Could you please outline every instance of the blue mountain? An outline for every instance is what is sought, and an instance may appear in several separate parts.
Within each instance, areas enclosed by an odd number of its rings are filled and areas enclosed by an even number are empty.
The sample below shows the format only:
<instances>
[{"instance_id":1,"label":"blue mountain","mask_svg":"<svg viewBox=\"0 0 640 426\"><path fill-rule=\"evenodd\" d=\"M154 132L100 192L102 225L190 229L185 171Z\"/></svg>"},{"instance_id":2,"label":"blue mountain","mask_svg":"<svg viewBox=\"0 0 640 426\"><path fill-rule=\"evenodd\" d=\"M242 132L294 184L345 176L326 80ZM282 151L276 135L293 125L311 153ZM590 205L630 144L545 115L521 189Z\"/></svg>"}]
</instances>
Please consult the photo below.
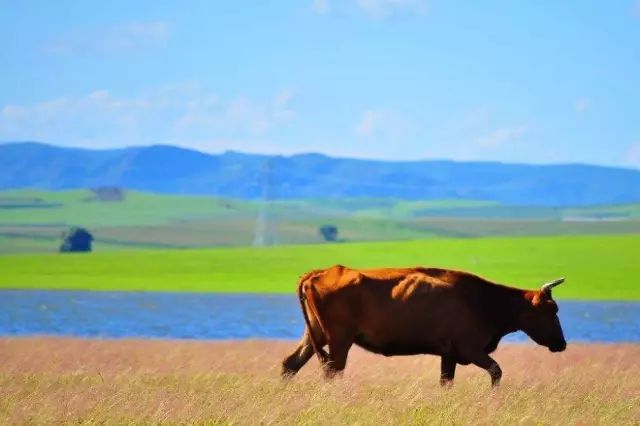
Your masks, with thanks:
<instances>
[{"instance_id":1,"label":"blue mountain","mask_svg":"<svg viewBox=\"0 0 640 426\"><path fill-rule=\"evenodd\" d=\"M508 164L493 162L460 162L444 160L404 161L379 161L330 157L319 154L307 154L288 156L273 156L228 152L214 155L173 146L159 145L102 150L66 148L33 142L0 143L0 189L37 188L53 190L105 186L116 186L145 191L180 194L205 194L250 199L262 197L264 193L275 199L346 197L361 197L411 199L465 199L497 201L504 204L540 206L568 206L640 202L640 170L577 164L542 165Z\"/></svg>"}]
</instances>

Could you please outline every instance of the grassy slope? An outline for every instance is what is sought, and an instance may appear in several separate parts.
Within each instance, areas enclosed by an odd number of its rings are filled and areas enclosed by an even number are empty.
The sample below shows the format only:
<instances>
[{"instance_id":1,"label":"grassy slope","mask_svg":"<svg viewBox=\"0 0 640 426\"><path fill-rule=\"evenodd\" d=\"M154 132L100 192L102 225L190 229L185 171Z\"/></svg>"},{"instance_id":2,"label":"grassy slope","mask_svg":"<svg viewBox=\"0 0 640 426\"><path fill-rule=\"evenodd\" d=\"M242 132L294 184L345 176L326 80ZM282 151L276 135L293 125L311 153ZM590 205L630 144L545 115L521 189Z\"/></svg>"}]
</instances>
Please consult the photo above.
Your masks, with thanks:
<instances>
[{"instance_id":1,"label":"grassy slope","mask_svg":"<svg viewBox=\"0 0 640 426\"><path fill-rule=\"evenodd\" d=\"M196 220L223 216L228 212L235 214L255 210L252 203L244 201L238 202L212 197L162 195L129 191L124 202L101 202L88 200L94 195L89 191L79 190L54 192L33 190L0 191L0 199L38 199L48 203L60 203L60 207L48 208L28 208L0 209L0 224L59 224L95 227L101 226L144 225L166 224L176 220Z\"/></svg>"},{"instance_id":2,"label":"grassy slope","mask_svg":"<svg viewBox=\"0 0 640 426\"><path fill-rule=\"evenodd\" d=\"M293 292L298 276L307 270L339 263L357 267L424 265L449 267L470 270L494 280L523 287L536 287L544 280L566 275L568 281L554 293L560 298L624 300L640 299L640 288L635 277L640 276L640 236L613 236L585 237L542 237L479 239L438 239L400 242L335 244L305 246L286 246L259 249L247 248L169 251L126 251L95 253L87 255L9 255L0 257L0 287L13 288L116 290L211 291L234 292Z\"/></svg>"},{"instance_id":3,"label":"grassy slope","mask_svg":"<svg viewBox=\"0 0 640 426\"><path fill-rule=\"evenodd\" d=\"M97 248L145 247L150 248L192 248L250 245L254 238L257 205L253 202L212 197L179 196L129 192L123 202L101 202L93 200L91 192L82 190L54 192L32 190L0 191L0 253L23 252L55 252L59 246L61 234L71 225L87 226L96 238ZM502 206L491 202L458 200L426 201L407 201L361 198L356 199L276 201L271 207L274 232L270 238L281 244L304 244L321 242L317 227L325 222L339 226L341 240L354 241L396 240L425 238L433 236L455 237L517 235L620 234L640 233L640 220L633 219L640 208L632 206L614 206L562 211L556 209ZM624 219L626 213L626 220L608 221L560 221L560 216L579 217L615 217Z\"/></svg>"},{"instance_id":4,"label":"grassy slope","mask_svg":"<svg viewBox=\"0 0 640 426\"><path fill-rule=\"evenodd\" d=\"M60 244L60 240L59 235L55 237L48 237L30 238L7 236L0 235L0 255L9 254L14 254L17 252L31 253L44 252L52 252L56 251ZM103 242L98 242L93 245L94 251L101 251L122 250L132 247L129 245L115 244ZM145 248L145 245L140 245L139 248Z\"/></svg>"},{"instance_id":5,"label":"grassy slope","mask_svg":"<svg viewBox=\"0 0 640 426\"><path fill-rule=\"evenodd\" d=\"M91 200L93 193L85 190L59 191L14 190L0 192L0 207L4 204L20 204L20 208L0 208L0 224L6 225L61 224L93 227L108 226L154 225L188 221L209 220L215 218L243 215L255 216L258 208L256 202L243 200L233 200L216 197L156 194L133 191L127 191L125 200L118 202L102 202ZM273 213L281 217L300 216L335 216L356 215L360 217L392 219L410 218L419 213L440 212L450 210L476 209L486 207L499 208L495 203L476 201L453 200L431 201L401 201L389 199L371 199L363 198L340 200L306 200L274 201L271 209ZM51 206L47 208L30 208L28 204L39 205L34 200Z\"/></svg>"},{"instance_id":6,"label":"grassy slope","mask_svg":"<svg viewBox=\"0 0 640 426\"><path fill-rule=\"evenodd\" d=\"M570 217L574 216L579 217L597 218L604 217L633 218L640 218L640 204L623 204L621 205L585 207L576 209L567 209L565 212L566 216Z\"/></svg>"},{"instance_id":7,"label":"grassy slope","mask_svg":"<svg viewBox=\"0 0 640 426\"><path fill-rule=\"evenodd\" d=\"M0 224L72 224L86 226L147 225L170 223L177 220L188 221L216 218L223 216L243 214L254 215L257 211L257 202L225 199L219 197L158 194L128 191L125 200L121 202L100 202L92 201L93 194L86 190L54 191L28 190L0 191ZM402 220L423 217L452 217L502 219L544 219L553 220L562 217L601 218L606 217L634 219L640 217L640 204L594 206L588 207L561 209L543 207L511 206L500 205L494 202L467 200L437 200L409 201L388 199L355 198L351 199L318 199L275 201L272 208L276 214L283 216L304 214L309 215L352 215L364 217ZM38 202L50 208L29 208L29 203L37 206ZM19 204L21 208L1 208L7 204Z\"/></svg>"}]
</instances>

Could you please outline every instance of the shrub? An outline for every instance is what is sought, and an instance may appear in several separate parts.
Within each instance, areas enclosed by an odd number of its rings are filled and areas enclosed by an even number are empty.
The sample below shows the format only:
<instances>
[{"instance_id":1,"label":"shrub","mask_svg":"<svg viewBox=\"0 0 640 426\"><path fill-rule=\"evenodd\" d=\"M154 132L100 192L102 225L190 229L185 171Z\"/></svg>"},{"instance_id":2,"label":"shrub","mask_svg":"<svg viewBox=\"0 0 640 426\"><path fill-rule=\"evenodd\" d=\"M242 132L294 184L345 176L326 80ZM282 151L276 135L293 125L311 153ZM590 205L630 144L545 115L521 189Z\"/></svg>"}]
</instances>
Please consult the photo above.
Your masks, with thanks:
<instances>
[{"instance_id":1,"label":"shrub","mask_svg":"<svg viewBox=\"0 0 640 426\"><path fill-rule=\"evenodd\" d=\"M73 227L70 230L63 234L63 241L59 249L60 252L90 252L92 249L92 245L93 237L90 232L83 228Z\"/></svg>"},{"instance_id":2,"label":"shrub","mask_svg":"<svg viewBox=\"0 0 640 426\"><path fill-rule=\"evenodd\" d=\"M95 199L99 201L111 202L116 201L120 201L124 200L125 196L124 190L118 187L110 186L105 186L91 189L95 196Z\"/></svg>"},{"instance_id":3,"label":"shrub","mask_svg":"<svg viewBox=\"0 0 640 426\"><path fill-rule=\"evenodd\" d=\"M326 240L324 241L336 241L338 236L338 230L337 226L329 224L324 224L326 225L321 225L319 228L319 232L321 236Z\"/></svg>"}]
</instances>

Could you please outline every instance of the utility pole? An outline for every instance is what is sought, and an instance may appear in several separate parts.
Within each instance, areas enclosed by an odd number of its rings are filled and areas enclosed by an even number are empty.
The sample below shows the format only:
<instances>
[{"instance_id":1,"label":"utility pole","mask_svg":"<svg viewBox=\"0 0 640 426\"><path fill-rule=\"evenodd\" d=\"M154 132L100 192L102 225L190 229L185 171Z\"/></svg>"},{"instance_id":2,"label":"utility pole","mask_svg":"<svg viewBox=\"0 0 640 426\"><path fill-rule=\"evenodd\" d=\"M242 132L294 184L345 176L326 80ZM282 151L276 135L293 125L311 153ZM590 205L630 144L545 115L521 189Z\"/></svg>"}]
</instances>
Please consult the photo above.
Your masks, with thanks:
<instances>
[{"instance_id":1,"label":"utility pole","mask_svg":"<svg viewBox=\"0 0 640 426\"><path fill-rule=\"evenodd\" d=\"M270 205L270 201L272 194L272 184L273 158L267 157L264 164L261 187L262 185L262 194L256 220L254 238L254 246L267 246L275 243L273 232L273 227L272 220L269 209Z\"/></svg>"}]
</instances>

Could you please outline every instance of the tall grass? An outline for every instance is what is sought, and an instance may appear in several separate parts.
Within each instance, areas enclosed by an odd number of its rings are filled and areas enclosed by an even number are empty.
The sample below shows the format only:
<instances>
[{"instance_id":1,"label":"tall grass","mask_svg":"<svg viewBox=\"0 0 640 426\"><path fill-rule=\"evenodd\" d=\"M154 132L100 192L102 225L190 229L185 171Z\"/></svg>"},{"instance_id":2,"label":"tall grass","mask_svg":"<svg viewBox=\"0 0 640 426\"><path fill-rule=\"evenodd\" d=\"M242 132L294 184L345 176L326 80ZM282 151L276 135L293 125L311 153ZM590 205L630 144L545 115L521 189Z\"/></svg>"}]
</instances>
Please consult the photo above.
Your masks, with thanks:
<instances>
[{"instance_id":1,"label":"tall grass","mask_svg":"<svg viewBox=\"0 0 640 426\"><path fill-rule=\"evenodd\" d=\"M530 345L505 345L494 355L505 371L502 387L491 391L486 373L474 367L459 367L454 388L445 391L438 386L438 359L430 356L387 358L352 349L345 376L331 383L321 379L317 361L313 358L298 377L283 383L278 376L279 360L296 345L292 342L225 342L110 341L55 339L14 339L0 341L0 421L13 423L106 422L204 422L238 424L418 424L632 424L640 421L640 345L571 345L566 352L558 355Z\"/></svg>"}]
</instances>

